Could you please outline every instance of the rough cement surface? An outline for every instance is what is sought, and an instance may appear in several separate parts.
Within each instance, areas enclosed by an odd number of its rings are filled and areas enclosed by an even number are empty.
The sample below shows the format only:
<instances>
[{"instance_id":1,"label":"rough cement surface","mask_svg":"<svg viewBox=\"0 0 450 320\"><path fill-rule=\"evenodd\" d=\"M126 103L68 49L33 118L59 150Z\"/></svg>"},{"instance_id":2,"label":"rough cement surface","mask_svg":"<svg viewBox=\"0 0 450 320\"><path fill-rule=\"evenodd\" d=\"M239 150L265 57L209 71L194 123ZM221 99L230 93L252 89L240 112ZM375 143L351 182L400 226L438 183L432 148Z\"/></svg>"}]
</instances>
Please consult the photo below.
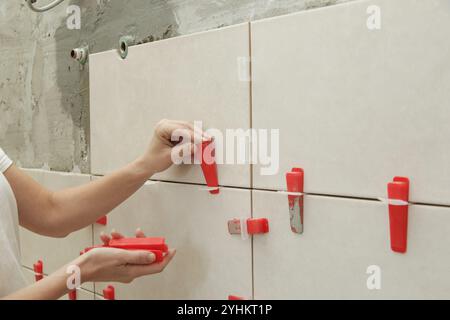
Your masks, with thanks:
<instances>
[{"instance_id":1,"label":"rough cement surface","mask_svg":"<svg viewBox=\"0 0 450 320\"><path fill-rule=\"evenodd\" d=\"M140 42L147 42L221 27L243 22L340 3L353 0L158 0L68 0L58 7L43 14L33 13L22 0L0 1L0 146L21 166L31 168L43 168L61 171L74 171L89 172L89 95L88 66L81 71L78 63L69 58L70 50L83 44L89 44L92 53L116 48L120 36L131 34ZM71 3L82 7L80 30L69 30L66 25L67 16L66 9ZM43 5L50 0L37 0Z\"/></svg>"}]
</instances>

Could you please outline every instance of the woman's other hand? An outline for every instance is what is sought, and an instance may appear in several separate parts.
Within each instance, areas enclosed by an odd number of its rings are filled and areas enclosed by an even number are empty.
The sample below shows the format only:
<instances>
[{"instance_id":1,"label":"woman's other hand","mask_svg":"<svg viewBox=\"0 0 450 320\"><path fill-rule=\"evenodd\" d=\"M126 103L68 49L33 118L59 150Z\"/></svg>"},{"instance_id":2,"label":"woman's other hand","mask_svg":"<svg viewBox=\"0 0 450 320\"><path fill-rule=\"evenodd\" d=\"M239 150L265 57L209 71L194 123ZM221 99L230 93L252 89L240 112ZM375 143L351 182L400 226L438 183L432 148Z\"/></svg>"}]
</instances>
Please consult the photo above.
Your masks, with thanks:
<instances>
[{"instance_id":1,"label":"woman's other hand","mask_svg":"<svg viewBox=\"0 0 450 320\"><path fill-rule=\"evenodd\" d=\"M175 250L169 250L169 252L164 258L162 262L155 262L155 258L154 254L147 251L133 251L111 248L95 248L79 257L74 263L80 267L82 282L113 282L130 283L135 279L143 276L162 272L170 262L174 256L176 252ZM104 244L107 244L111 238L116 239L123 238L123 235L113 230L111 236L104 234L100 236ZM136 229L135 237L145 237L145 235L140 229Z\"/></svg>"}]
</instances>

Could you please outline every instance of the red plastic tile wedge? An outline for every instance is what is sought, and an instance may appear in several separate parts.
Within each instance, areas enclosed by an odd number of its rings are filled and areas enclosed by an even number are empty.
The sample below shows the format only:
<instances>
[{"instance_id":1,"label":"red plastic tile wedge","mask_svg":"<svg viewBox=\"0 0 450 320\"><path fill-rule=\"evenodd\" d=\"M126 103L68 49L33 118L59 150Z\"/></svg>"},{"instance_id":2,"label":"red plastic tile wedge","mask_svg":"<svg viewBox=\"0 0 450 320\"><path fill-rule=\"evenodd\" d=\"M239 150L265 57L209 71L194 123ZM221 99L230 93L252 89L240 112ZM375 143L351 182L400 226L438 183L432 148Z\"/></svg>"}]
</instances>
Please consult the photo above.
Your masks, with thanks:
<instances>
[{"instance_id":1,"label":"red plastic tile wedge","mask_svg":"<svg viewBox=\"0 0 450 320\"><path fill-rule=\"evenodd\" d=\"M213 141L205 141L200 145L201 163L201 167L208 187L213 188L217 187L218 188L210 191L211 194L219 194L219 186L217 166L215 158L215 147Z\"/></svg>"},{"instance_id":2,"label":"red plastic tile wedge","mask_svg":"<svg viewBox=\"0 0 450 320\"><path fill-rule=\"evenodd\" d=\"M248 234L252 235L257 234L264 234L269 232L269 223L268 219L264 218L255 218L251 219L247 219L247 230Z\"/></svg>"},{"instance_id":3,"label":"red plastic tile wedge","mask_svg":"<svg viewBox=\"0 0 450 320\"><path fill-rule=\"evenodd\" d=\"M169 250L164 238L158 237L149 237L145 238L133 238L111 239L108 245L96 246L87 248L83 251L85 253L95 248L113 248L127 250L142 250L152 252L155 256L155 262L161 262Z\"/></svg>"}]
</instances>

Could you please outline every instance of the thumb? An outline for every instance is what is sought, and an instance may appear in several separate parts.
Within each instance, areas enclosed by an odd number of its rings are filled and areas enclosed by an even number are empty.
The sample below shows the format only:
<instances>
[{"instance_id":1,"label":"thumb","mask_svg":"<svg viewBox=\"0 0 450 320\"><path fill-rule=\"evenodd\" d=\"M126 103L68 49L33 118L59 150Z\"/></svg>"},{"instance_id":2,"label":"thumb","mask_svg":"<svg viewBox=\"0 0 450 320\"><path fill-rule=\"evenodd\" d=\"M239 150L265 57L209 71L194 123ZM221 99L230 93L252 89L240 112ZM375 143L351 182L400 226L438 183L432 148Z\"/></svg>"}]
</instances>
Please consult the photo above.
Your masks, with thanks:
<instances>
[{"instance_id":1,"label":"thumb","mask_svg":"<svg viewBox=\"0 0 450 320\"><path fill-rule=\"evenodd\" d=\"M124 252L122 253L125 264L142 265L150 264L154 262L155 260L155 255L151 252L139 250L133 251L128 250L124 250Z\"/></svg>"}]
</instances>

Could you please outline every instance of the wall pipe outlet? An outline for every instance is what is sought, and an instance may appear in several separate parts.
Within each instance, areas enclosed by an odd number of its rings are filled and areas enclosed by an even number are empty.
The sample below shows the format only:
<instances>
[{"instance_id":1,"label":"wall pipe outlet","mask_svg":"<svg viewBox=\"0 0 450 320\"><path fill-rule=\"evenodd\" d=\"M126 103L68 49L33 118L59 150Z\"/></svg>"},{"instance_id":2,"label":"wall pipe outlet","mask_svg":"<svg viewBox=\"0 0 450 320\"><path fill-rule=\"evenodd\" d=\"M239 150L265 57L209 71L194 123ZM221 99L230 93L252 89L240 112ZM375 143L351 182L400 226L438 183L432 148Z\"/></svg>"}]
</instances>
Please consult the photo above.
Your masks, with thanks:
<instances>
[{"instance_id":1,"label":"wall pipe outlet","mask_svg":"<svg viewBox=\"0 0 450 320\"><path fill-rule=\"evenodd\" d=\"M71 53L70 54L73 59L77 61L82 65L83 65L87 62L89 54L89 50L87 46L83 47L77 48L72 49Z\"/></svg>"},{"instance_id":2,"label":"wall pipe outlet","mask_svg":"<svg viewBox=\"0 0 450 320\"><path fill-rule=\"evenodd\" d=\"M124 59L127 57L128 53L128 48L131 46L135 45L135 37L128 35L126 36L122 36L119 41L119 53L122 59Z\"/></svg>"}]
</instances>

